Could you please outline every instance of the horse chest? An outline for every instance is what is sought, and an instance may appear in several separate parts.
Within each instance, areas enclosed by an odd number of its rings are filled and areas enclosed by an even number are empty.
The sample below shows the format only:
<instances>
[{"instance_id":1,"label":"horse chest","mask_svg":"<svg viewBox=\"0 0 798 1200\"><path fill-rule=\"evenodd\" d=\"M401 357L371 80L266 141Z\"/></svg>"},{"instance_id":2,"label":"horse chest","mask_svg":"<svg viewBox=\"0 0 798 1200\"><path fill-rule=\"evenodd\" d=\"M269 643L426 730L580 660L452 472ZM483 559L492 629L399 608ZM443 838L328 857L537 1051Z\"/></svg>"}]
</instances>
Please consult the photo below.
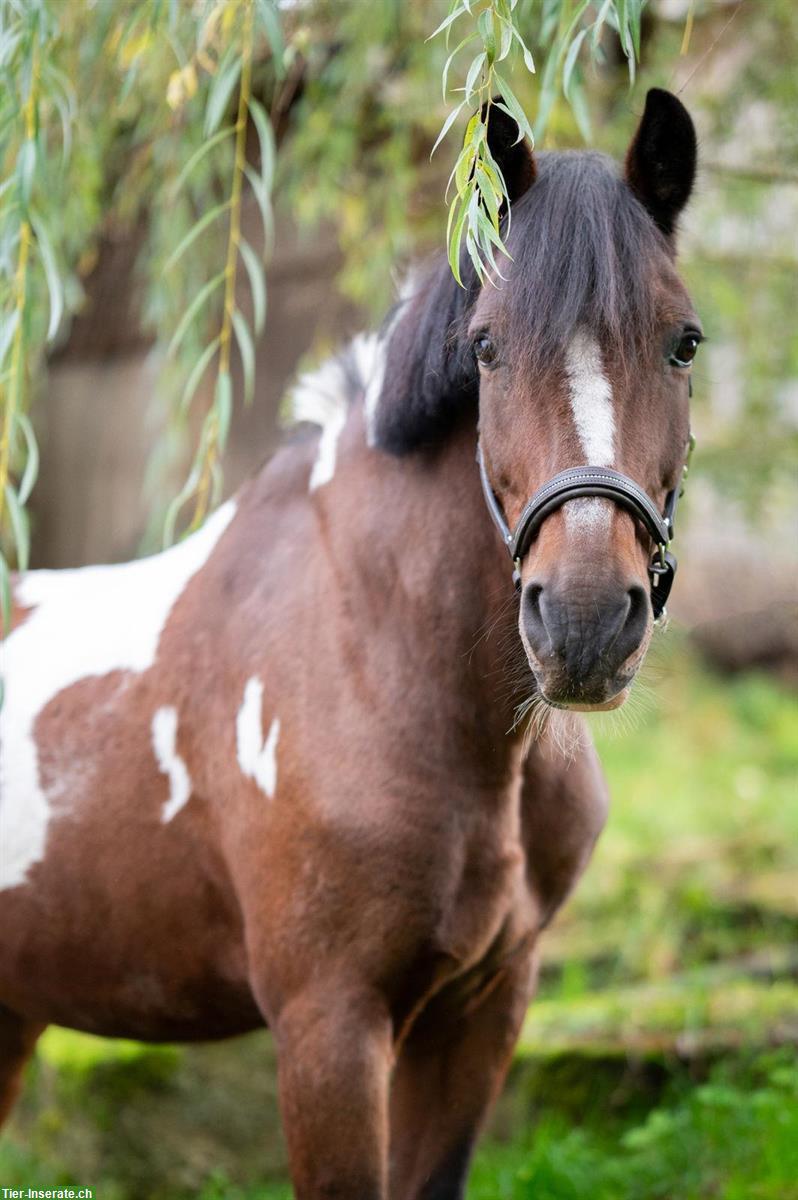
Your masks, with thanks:
<instances>
[{"instance_id":1,"label":"horse chest","mask_svg":"<svg viewBox=\"0 0 798 1200\"><path fill-rule=\"evenodd\" d=\"M514 792L498 815L477 819L458 849L456 869L438 933L441 948L461 969L469 969L487 958L498 956L533 923L532 902L526 883L526 860Z\"/></svg>"}]
</instances>

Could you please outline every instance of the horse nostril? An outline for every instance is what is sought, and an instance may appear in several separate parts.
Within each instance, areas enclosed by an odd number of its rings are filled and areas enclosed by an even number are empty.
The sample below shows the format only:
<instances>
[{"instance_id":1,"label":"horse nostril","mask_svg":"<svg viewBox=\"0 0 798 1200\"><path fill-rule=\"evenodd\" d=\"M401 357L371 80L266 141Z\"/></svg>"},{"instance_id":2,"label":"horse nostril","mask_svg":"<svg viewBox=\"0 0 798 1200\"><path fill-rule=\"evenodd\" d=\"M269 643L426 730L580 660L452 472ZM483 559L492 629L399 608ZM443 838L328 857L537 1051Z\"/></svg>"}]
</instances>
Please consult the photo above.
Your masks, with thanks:
<instances>
[{"instance_id":1,"label":"horse nostril","mask_svg":"<svg viewBox=\"0 0 798 1200\"><path fill-rule=\"evenodd\" d=\"M544 616L542 599L544 590L542 585L531 581L524 589L522 601L524 631L531 647L536 654L542 654L545 648L551 649L551 641Z\"/></svg>"},{"instance_id":2,"label":"horse nostril","mask_svg":"<svg viewBox=\"0 0 798 1200\"><path fill-rule=\"evenodd\" d=\"M636 650L642 641L646 631L650 609L649 597L645 589L638 585L633 585L627 591L628 609L625 619L613 648L612 657L620 665Z\"/></svg>"}]
</instances>

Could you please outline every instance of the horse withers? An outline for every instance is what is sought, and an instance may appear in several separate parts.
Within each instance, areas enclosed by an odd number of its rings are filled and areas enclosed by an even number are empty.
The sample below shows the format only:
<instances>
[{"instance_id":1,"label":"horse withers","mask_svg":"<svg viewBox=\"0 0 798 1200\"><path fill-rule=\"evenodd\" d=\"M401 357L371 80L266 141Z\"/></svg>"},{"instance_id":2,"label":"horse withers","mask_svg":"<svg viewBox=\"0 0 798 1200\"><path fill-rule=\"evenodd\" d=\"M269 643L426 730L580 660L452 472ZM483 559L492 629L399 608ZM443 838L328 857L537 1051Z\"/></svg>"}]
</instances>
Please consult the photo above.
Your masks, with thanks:
<instances>
[{"instance_id":1,"label":"horse withers","mask_svg":"<svg viewBox=\"0 0 798 1200\"><path fill-rule=\"evenodd\" d=\"M320 437L296 437L195 535L157 557L122 565L26 574L15 583L15 626L2 651L6 690L0 725L0 1110L10 1109L24 1063L46 1024L144 1040L211 1039L269 1025L277 1043L281 1107L295 1192L303 1200L447 1200L462 1196L474 1140L503 1077L532 994L539 936L582 872L606 816L605 784L586 733L564 750L541 715L621 704L645 653L662 593L656 591L688 440L688 374L701 330L674 265L674 226L693 185L696 140L689 116L674 96L652 90L622 173L597 153L532 154L499 107L481 116L511 197L506 283L484 286L466 269L461 289L441 262L418 281L377 336L363 337L296 390L296 416L322 420ZM531 709L538 729L531 740L517 715Z\"/></svg>"}]
</instances>

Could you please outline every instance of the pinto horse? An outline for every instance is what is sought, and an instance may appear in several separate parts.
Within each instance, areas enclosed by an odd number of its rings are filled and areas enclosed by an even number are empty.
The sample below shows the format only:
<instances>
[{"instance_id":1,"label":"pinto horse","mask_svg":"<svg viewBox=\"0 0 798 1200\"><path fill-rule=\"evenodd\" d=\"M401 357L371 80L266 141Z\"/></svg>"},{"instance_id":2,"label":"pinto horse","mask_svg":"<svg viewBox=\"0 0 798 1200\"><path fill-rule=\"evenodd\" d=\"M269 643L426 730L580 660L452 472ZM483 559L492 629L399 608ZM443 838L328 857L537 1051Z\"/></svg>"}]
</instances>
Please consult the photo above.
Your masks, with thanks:
<instances>
[{"instance_id":1,"label":"pinto horse","mask_svg":"<svg viewBox=\"0 0 798 1200\"><path fill-rule=\"evenodd\" d=\"M606 817L606 788L588 736L564 754L549 729L529 740L513 717L520 698L552 711L609 708L622 702L645 653L672 561L664 553L688 443L689 364L702 335L674 262L675 222L692 189L697 150L691 119L675 96L652 90L622 173L597 153L532 154L500 108L488 110L489 146L507 181L512 217L502 286L483 286L472 272L458 287L444 263L433 265L385 325L298 386L296 416L323 420L322 434L297 435L193 536L162 554L135 563L26 574L15 583L15 626L4 648L0 878L0 1109L9 1111L24 1063L46 1024L145 1040L218 1038L269 1025L277 1042L281 1109L295 1194L303 1200L451 1200L462 1195L475 1138L502 1080L533 990L539 935L579 878Z\"/></svg>"}]
</instances>

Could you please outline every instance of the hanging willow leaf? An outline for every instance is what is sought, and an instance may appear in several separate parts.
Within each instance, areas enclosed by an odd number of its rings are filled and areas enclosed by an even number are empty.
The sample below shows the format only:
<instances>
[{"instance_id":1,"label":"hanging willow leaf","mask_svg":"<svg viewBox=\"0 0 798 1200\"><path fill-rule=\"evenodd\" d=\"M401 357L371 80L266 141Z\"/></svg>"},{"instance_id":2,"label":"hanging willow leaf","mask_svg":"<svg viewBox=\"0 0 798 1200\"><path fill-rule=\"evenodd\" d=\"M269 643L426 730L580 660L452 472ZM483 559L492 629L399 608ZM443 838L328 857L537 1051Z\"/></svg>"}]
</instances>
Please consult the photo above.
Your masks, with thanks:
<instances>
[{"instance_id":1,"label":"hanging willow leaf","mask_svg":"<svg viewBox=\"0 0 798 1200\"><path fill-rule=\"evenodd\" d=\"M18 567L20 571L26 571L28 567L30 542L29 541L29 525L26 511L21 505L15 489L8 482L5 486L5 500L11 523Z\"/></svg>"},{"instance_id":2,"label":"hanging willow leaf","mask_svg":"<svg viewBox=\"0 0 798 1200\"><path fill-rule=\"evenodd\" d=\"M430 153L430 158L433 156L436 150L452 126L462 110L465 106L466 102L465 100L458 104L456 108L448 115L440 132L434 144Z\"/></svg>"},{"instance_id":3,"label":"hanging willow leaf","mask_svg":"<svg viewBox=\"0 0 798 1200\"><path fill-rule=\"evenodd\" d=\"M3 364L14 337L19 320L19 311L15 308L0 318L0 367Z\"/></svg>"},{"instance_id":4,"label":"hanging willow leaf","mask_svg":"<svg viewBox=\"0 0 798 1200\"><path fill-rule=\"evenodd\" d=\"M225 114L240 74L242 64L240 58L231 53L224 58L220 66L210 91L207 104L204 130L206 137L215 133Z\"/></svg>"},{"instance_id":5,"label":"hanging willow leaf","mask_svg":"<svg viewBox=\"0 0 798 1200\"><path fill-rule=\"evenodd\" d=\"M51 342L55 337L60 326L64 310L64 298L63 283L49 236L43 219L36 213L31 212L31 221L35 234L38 248L47 283L50 307L49 322L47 332L47 341Z\"/></svg>"},{"instance_id":6,"label":"hanging willow leaf","mask_svg":"<svg viewBox=\"0 0 798 1200\"><path fill-rule=\"evenodd\" d=\"M255 353L251 335L245 319L237 308L232 315L232 321L242 363L244 378L244 399L246 404L251 403L254 396L255 374Z\"/></svg>"},{"instance_id":7,"label":"hanging willow leaf","mask_svg":"<svg viewBox=\"0 0 798 1200\"><path fill-rule=\"evenodd\" d=\"M188 309L183 316L172 338L167 351L167 358L175 354L187 332L203 305L214 291L218 288L225 278L225 271L222 270L200 289Z\"/></svg>"},{"instance_id":8,"label":"hanging willow leaf","mask_svg":"<svg viewBox=\"0 0 798 1200\"><path fill-rule=\"evenodd\" d=\"M248 242L242 237L239 248L248 275L253 303L253 321L255 333L260 334L264 328L266 313L266 290L262 263Z\"/></svg>"},{"instance_id":9,"label":"hanging willow leaf","mask_svg":"<svg viewBox=\"0 0 798 1200\"><path fill-rule=\"evenodd\" d=\"M219 345L221 337L217 335L205 348L193 367L184 387L181 398L179 410L181 414L185 414L188 410L194 395Z\"/></svg>"},{"instance_id":10,"label":"hanging willow leaf","mask_svg":"<svg viewBox=\"0 0 798 1200\"><path fill-rule=\"evenodd\" d=\"M16 418L17 427L21 430L25 441L26 452L25 457L25 468L18 489L18 497L20 505L24 506L27 502L37 479L39 467L39 455L37 441L30 421L26 413L20 412Z\"/></svg>"},{"instance_id":11,"label":"hanging willow leaf","mask_svg":"<svg viewBox=\"0 0 798 1200\"><path fill-rule=\"evenodd\" d=\"M284 67L285 49L282 31L278 15L270 0L256 0L255 8L262 28L266 34L272 51L277 77L281 78L284 73Z\"/></svg>"},{"instance_id":12,"label":"hanging willow leaf","mask_svg":"<svg viewBox=\"0 0 798 1200\"><path fill-rule=\"evenodd\" d=\"M219 448L222 452L226 445L229 432L232 410L232 383L230 373L226 371L220 371L217 377L214 396L214 406L206 419L209 424L209 436L215 422L215 437Z\"/></svg>"},{"instance_id":13,"label":"hanging willow leaf","mask_svg":"<svg viewBox=\"0 0 798 1200\"><path fill-rule=\"evenodd\" d=\"M173 188L175 194L179 192L194 169L214 148L233 134L234 130L231 125L221 130L205 141L191 156L183 168Z\"/></svg>"},{"instance_id":14,"label":"hanging willow leaf","mask_svg":"<svg viewBox=\"0 0 798 1200\"><path fill-rule=\"evenodd\" d=\"M249 101L249 111L255 124L259 139L261 163L261 178L265 188L270 189L273 181L275 154L274 137L271 124L265 110L258 100L251 97Z\"/></svg>"},{"instance_id":15,"label":"hanging willow leaf","mask_svg":"<svg viewBox=\"0 0 798 1200\"><path fill-rule=\"evenodd\" d=\"M273 244L274 235L273 216L272 212L270 194L262 179L250 166L246 165L244 169L246 177L251 187L257 201L261 217L264 240L266 252L270 252Z\"/></svg>"},{"instance_id":16,"label":"hanging willow leaf","mask_svg":"<svg viewBox=\"0 0 798 1200\"><path fill-rule=\"evenodd\" d=\"M4 554L0 549L0 615L2 619L2 628L4 632L10 627L12 603L10 570Z\"/></svg>"},{"instance_id":17,"label":"hanging willow leaf","mask_svg":"<svg viewBox=\"0 0 798 1200\"><path fill-rule=\"evenodd\" d=\"M229 209L231 200L227 199L204 214L189 231L166 261L163 269L167 271L172 269L186 251L206 229L222 214Z\"/></svg>"}]
</instances>

